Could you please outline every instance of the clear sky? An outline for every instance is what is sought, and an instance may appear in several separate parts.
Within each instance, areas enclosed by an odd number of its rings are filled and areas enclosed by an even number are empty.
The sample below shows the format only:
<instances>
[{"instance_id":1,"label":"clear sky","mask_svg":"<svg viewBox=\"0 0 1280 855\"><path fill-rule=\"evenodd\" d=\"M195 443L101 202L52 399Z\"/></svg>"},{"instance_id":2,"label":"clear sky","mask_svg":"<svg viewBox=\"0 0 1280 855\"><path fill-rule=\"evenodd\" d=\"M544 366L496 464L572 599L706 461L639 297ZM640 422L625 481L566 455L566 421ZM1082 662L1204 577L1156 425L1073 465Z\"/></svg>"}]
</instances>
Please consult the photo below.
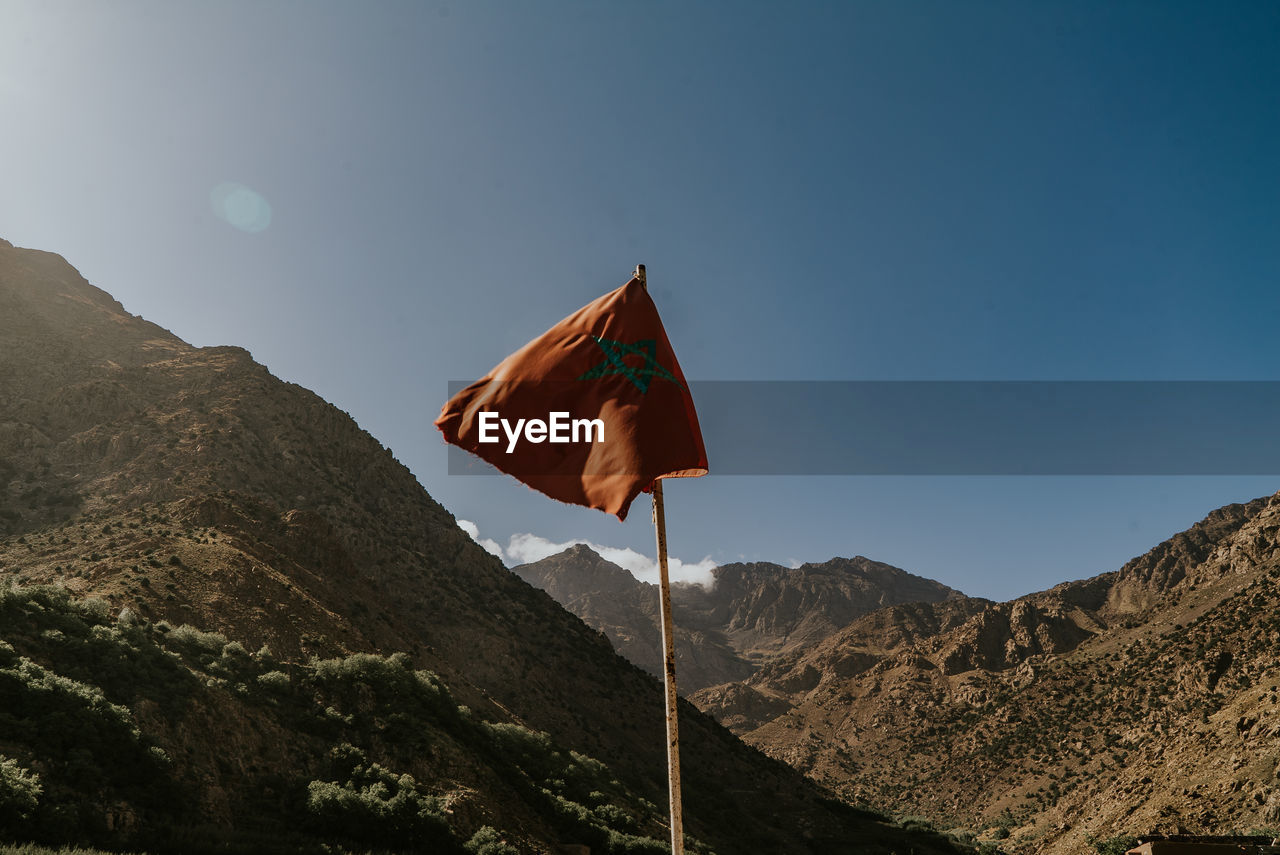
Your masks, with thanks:
<instances>
[{"instance_id":1,"label":"clear sky","mask_svg":"<svg viewBox=\"0 0 1280 855\"><path fill-rule=\"evenodd\" d=\"M198 345L241 344L278 376L318 391L394 450L436 499L517 558L575 538L652 555L653 532L641 505L625 525L597 512L558 505L509 479L447 476L445 449L432 425L451 380L471 380L555 321L623 281L640 261L686 374L693 380L1280 380L1280 5L1273 2L550 2L0 2L0 238L59 253L127 307ZM684 561L816 561L862 553L979 595L1005 598L1115 568L1220 505L1276 491L1278 477L719 477L712 476L667 487L671 551Z\"/></svg>"}]
</instances>

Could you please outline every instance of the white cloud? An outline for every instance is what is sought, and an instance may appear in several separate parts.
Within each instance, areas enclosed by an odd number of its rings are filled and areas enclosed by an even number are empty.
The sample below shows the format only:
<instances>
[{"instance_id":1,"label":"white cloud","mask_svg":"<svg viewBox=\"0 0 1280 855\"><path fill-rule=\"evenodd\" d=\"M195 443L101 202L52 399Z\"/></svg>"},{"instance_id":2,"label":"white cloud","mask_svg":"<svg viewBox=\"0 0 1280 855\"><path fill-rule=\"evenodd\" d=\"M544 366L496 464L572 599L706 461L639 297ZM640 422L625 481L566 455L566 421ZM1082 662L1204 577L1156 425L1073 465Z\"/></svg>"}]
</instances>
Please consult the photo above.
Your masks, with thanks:
<instances>
[{"instance_id":1,"label":"white cloud","mask_svg":"<svg viewBox=\"0 0 1280 855\"><path fill-rule=\"evenodd\" d=\"M539 560L561 552L576 544L585 544L607 560L628 570L635 578L645 582L657 583L659 575L656 560L633 549L607 546L580 539L557 543L529 532L511 535L506 551L512 562L525 563ZM668 556L668 570L670 579L674 582L687 582L709 587L714 584L713 569L718 565L708 556L697 562L688 562Z\"/></svg>"},{"instance_id":2,"label":"white cloud","mask_svg":"<svg viewBox=\"0 0 1280 855\"><path fill-rule=\"evenodd\" d=\"M476 525L470 521L458 520L458 525L487 550L493 554L506 559L509 565L534 562L559 553L576 544L585 544L607 560L624 568L641 581L657 584L658 574L656 560L633 549L601 545L580 538L558 543L531 533L512 534L504 551L492 539L481 539ZM715 583L711 571L718 565L708 556L697 562L688 562L668 556L668 571L672 582L686 582L710 587Z\"/></svg>"},{"instance_id":3,"label":"white cloud","mask_svg":"<svg viewBox=\"0 0 1280 855\"><path fill-rule=\"evenodd\" d=\"M480 538L478 527L474 522L457 518L456 522L459 528L469 535L472 539L488 552L501 559L505 559L502 548L496 541L486 538L484 539Z\"/></svg>"}]
</instances>

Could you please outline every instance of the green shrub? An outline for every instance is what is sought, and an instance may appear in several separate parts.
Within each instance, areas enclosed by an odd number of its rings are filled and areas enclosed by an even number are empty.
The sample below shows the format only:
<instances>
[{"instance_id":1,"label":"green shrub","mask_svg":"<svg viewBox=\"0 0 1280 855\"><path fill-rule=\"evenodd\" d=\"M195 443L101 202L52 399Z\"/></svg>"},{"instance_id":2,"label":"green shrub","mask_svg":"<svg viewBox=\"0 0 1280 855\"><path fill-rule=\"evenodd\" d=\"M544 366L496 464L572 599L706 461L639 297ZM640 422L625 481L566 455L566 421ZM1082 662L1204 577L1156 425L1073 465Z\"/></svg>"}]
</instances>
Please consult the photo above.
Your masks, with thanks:
<instances>
[{"instance_id":1,"label":"green shrub","mask_svg":"<svg viewBox=\"0 0 1280 855\"><path fill-rule=\"evenodd\" d=\"M0 755L0 830L17 830L19 824L27 820L38 805L42 789L38 775L23 768L15 761Z\"/></svg>"},{"instance_id":2,"label":"green shrub","mask_svg":"<svg viewBox=\"0 0 1280 855\"><path fill-rule=\"evenodd\" d=\"M257 684L262 688L270 692L277 693L286 693L290 688L292 684L288 675L280 671L273 670L260 675L256 679Z\"/></svg>"},{"instance_id":3,"label":"green shrub","mask_svg":"<svg viewBox=\"0 0 1280 855\"><path fill-rule=\"evenodd\" d=\"M79 610L89 624L102 624L110 621L110 605L105 600L95 597L79 601Z\"/></svg>"},{"instance_id":4,"label":"green shrub","mask_svg":"<svg viewBox=\"0 0 1280 855\"><path fill-rule=\"evenodd\" d=\"M464 846L465 851L471 855L519 855L519 851L505 841L497 830L489 826L482 826Z\"/></svg>"},{"instance_id":5,"label":"green shrub","mask_svg":"<svg viewBox=\"0 0 1280 855\"><path fill-rule=\"evenodd\" d=\"M592 814L606 826L615 830L627 832L635 830L637 823L631 815L618 806L610 804L603 804L592 809Z\"/></svg>"},{"instance_id":6,"label":"green shrub","mask_svg":"<svg viewBox=\"0 0 1280 855\"><path fill-rule=\"evenodd\" d=\"M221 634L213 632L203 632L191 626L184 624L172 630L164 636L163 642L165 647L186 656L198 657L203 655L220 657L229 640Z\"/></svg>"},{"instance_id":7,"label":"green shrub","mask_svg":"<svg viewBox=\"0 0 1280 855\"><path fill-rule=\"evenodd\" d=\"M1104 840L1089 834L1085 839L1099 855L1122 855L1129 850L1137 846L1137 838L1129 835L1119 835Z\"/></svg>"},{"instance_id":8,"label":"green shrub","mask_svg":"<svg viewBox=\"0 0 1280 855\"><path fill-rule=\"evenodd\" d=\"M609 831L607 839L607 855L659 855L670 852L670 844L650 838L613 831Z\"/></svg>"},{"instance_id":9,"label":"green shrub","mask_svg":"<svg viewBox=\"0 0 1280 855\"><path fill-rule=\"evenodd\" d=\"M399 652L389 657L358 653L341 659L311 660L311 681L343 715L343 719L368 725L374 717L381 721L380 726L396 730L388 736L413 742L418 728L405 725L417 717L453 724L459 717L458 707L447 688L436 675L426 671L415 671L408 656ZM398 715L381 717L379 711L393 709Z\"/></svg>"},{"instance_id":10,"label":"green shrub","mask_svg":"<svg viewBox=\"0 0 1280 855\"><path fill-rule=\"evenodd\" d=\"M423 757L450 755L437 741L476 751L542 821L556 828L562 839L583 843L604 855L643 855L666 851L666 844L639 835L657 828L659 811L613 778L603 763L558 745L547 735L517 725L486 723L459 706L436 675L415 669L405 653L386 657L361 654L283 669L265 647L255 655L218 633L138 619L118 619L104 601L76 601L62 587L0 587L0 734L40 776L8 760L0 772L0 829L23 821L22 835L51 841L150 845L105 833L102 804L126 803L161 829L184 827L200 785L185 778L183 766L142 735L131 711L144 699L168 717L180 717L193 697L219 709L219 696L241 697L298 734L299 773L263 773L251 766L241 786L261 811L249 809L245 819L271 826L286 821L307 845L320 836L356 844L353 849L428 851L442 855L515 855L519 845L492 828L481 828L463 846L448 827L440 799L402 769L421 774ZM149 841L174 852L179 839ZM338 742L325 761L315 749ZM239 771L229 763L221 772L234 776Z\"/></svg>"},{"instance_id":11,"label":"green shrub","mask_svg":"<svg viewBox=\"0 0 1280 855\"><path fill-rule=\"evenodd\" d=\"M420 791L417 782L408 774L398 775L376 763L356 765L345 782L313 780L308 785L307 808L324 828L335 835L368 844L384 846L438 846L443 851L456 851L456 843L442 813L439 800ZM352 759L362 758L362 754L356 750L348 754Z\"/></svg>"}]
</instances>

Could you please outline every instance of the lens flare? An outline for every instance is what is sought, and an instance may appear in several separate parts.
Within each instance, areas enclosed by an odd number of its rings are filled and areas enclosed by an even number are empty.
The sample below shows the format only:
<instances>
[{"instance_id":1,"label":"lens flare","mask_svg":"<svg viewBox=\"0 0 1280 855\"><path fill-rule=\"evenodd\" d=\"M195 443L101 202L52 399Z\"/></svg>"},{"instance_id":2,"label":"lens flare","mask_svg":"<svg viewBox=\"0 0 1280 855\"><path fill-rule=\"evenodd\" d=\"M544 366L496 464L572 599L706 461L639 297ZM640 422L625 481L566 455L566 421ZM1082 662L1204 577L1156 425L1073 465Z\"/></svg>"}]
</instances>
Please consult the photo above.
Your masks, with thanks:
<instances>
[{"instance_id":1,"label":"lens flare","mask_svg":"<svg viewBox=\"0 0 1280 855\"><path fill-rule=\"evenodd\" d=\"M215 215L235 228L248 233L260 233L270 226L272 219L272 208L264 197L245 185L233 182L224 182L214 187L210 194L210 202Z\"/></svg>"}]
</instances>

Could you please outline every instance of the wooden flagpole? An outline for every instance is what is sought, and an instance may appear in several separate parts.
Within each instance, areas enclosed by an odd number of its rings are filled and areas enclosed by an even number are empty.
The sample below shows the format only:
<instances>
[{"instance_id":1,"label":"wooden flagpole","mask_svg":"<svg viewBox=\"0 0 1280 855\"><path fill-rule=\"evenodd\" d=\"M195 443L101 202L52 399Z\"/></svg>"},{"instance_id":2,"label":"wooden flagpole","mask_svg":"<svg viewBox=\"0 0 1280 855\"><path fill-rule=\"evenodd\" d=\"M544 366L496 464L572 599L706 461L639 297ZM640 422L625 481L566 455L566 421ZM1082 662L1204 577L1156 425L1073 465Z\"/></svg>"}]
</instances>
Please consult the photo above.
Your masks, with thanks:
<instances>
[{"instance_id":1,"label":"wooden flagpole","mask_svg":"<svg viewBox=\"0 0 1280 855\"><path fill-rule=\"evenodd\" d=\"M665 700L671 843L672 855L684 855L677 707L678 700L675 669L675 654L669 578L662 482L660 478L654 481L652 487L653 518L656 534L657 556L660 580L660 607L663 637ZM634 276L647 288L645 265L638 265Z\"/></svg>"},{"instance_id":2,"label":"wooden flagpole","mask_svg":"<svg viewBox=\"0 0 1280 855\"><path fill-rule=\"evenodd\" d=\"M662 479L654 481L652 490L654 523L656 531L660 586L660 596L664 654L665 701L669 788L669 800L672 855L684 855L683 839L677 704L678 699L675 670L675 655L668 566Z\"/></svg>"}]
</instances>

